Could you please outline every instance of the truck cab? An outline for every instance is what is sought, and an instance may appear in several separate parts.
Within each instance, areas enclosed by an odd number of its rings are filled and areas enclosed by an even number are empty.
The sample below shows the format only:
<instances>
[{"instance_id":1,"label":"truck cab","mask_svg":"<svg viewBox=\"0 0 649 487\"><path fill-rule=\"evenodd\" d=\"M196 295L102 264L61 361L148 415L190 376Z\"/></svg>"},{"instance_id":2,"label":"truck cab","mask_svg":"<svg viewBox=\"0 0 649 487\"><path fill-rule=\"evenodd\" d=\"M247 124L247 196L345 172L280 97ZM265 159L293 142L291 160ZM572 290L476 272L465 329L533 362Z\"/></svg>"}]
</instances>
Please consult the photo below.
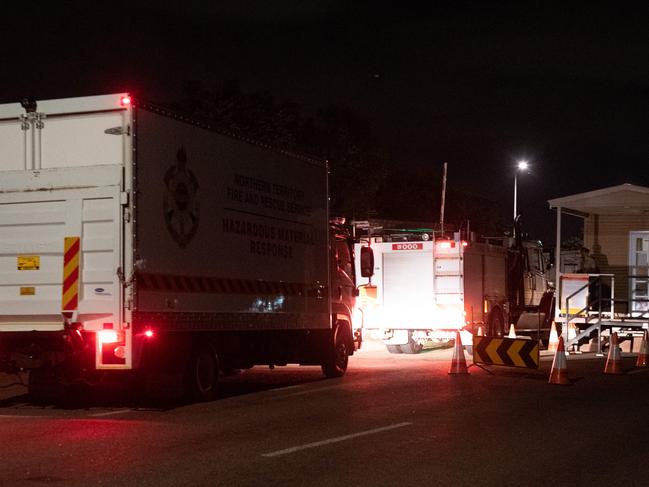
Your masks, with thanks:
<instances>
[{"instance_id":1,"label":"truck cab","mask_svg":"<svg viewBox=\"0 0 649 487\"><path fill-rule=\"evenodd\" d=\"M330 239L330 271L332 316L335 321L345 321L350 328L353 341L353 350L358 350L362 342L362 333L360 322L355 320L356 310L356 299L359 293L356 284L356 273L354 243L350 227L346 225L344 218L337 217L331 220Z\"/></svg>"}]
</instances>

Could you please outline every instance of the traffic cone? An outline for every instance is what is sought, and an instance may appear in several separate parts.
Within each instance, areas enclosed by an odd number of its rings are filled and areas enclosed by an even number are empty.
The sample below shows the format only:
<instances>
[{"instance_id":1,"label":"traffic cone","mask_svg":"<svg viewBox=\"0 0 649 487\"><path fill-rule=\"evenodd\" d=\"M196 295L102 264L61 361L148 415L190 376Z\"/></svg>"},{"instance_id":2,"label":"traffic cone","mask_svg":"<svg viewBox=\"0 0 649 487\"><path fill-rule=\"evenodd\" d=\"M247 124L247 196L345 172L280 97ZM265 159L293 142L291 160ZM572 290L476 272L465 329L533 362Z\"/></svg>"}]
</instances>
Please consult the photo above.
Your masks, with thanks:
<instances>
[{"instance_id":1,"label":"traffic cone","mask_svg":"<svg viewBox=\"0 0 649 487\"><path fill-rule=\"evenodd\" d=\"M484 336L483 329L481 325L479 326L478 327L477 332L477 336Z\"/></svg>"},{"instance_id":2,"label":"traffic cone","mask_svg":"<svg viewBox=\"0 0 649 487\"><path fill-rule=\"evenodd\" d=\"M459 331L457 331L456 334L455 344L451 366L448 374L468 374L468 370Z\"/></svg>"},{"instance_id":3,"label":"traffic cone","mask_svg":"<svg viewBox=\"0 0 649 487\"><path fill-rule=\"evenodd\" d=\"M513 339L517 338L514 324L513 323L510 325L510 329L509 334L507 338L513 338Z\"/></svg>"},{"instance_id":4,"label":"traffic cone","mask_svg":"<svg viewBox=\"0 0 649 487\"><path fill-rule=\"evenodd\" d=\"M621 368L621 354L618 339L617 333L616 332L611 335L610 340L609 352L606 363L604 371L605 374L622 374L623 372Z\"/></svg>"},{"instance_id":5,"label":"traffic cone","mask_svg":"<svg viewBox=\"0 0 649 487\"><path fill-rule=\"evenodd\" d=\"M555 322L553 321L552 321L549 339L548 346L548 351L556 351L558 346L559 340Z\"/></svg>"},{"instance_id":6,"label":"traffic cone","mask_svg":"<svg viewBox=\"0 0 649 487\"><path fill-rule=\"evenodd\" d=\"M548 382L549 384L568 385L570 384L567 374L567 363L564 344L563 337L559 337L557 349L553 361L550 376Z\"/></svg>"},{"instance_id":7,"label":"traffic cone","mask_svg":"<svg viewBox=\"0 0 649 487\"><path fill-rule=\"evenodd\" d=\"M636 367L649 367L649 344L647 340L647 332L645 329L641 343L640 348L637 359Z\"/></svg>"}]
</instances>

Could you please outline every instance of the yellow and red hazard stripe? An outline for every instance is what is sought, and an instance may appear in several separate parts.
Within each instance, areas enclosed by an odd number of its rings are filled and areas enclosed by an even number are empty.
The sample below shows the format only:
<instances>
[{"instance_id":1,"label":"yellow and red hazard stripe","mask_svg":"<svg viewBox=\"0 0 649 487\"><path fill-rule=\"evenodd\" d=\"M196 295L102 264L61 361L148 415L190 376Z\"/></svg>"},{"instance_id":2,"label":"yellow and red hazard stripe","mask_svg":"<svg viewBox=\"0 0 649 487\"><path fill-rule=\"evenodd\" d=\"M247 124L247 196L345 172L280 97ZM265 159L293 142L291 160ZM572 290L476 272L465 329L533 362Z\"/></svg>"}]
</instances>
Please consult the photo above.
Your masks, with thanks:
<instances>
[{"instance_id":1,"label":"yellow and red hazard stripe","mask_svg":"<svg viewBox=\"0 0 649 487\"><path fill-rule=\"evenodd\" d=\"M69 312L77 310L78 306L79 287L80 247L80 237L65 237L64 242L63 276L62 299L62 312Z\"/></svg>"}]
</instances>

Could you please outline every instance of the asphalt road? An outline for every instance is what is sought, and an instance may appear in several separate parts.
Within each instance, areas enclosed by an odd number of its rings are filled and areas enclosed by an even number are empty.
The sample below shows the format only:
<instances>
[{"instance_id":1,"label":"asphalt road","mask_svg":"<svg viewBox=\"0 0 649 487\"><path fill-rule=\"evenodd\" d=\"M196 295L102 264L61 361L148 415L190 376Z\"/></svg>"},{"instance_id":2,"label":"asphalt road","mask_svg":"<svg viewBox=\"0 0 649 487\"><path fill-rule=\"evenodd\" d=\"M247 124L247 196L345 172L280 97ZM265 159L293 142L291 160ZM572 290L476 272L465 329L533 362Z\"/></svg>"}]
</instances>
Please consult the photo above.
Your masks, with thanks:
<instances>
[{"instance_id":1,"label":"asphalt road","mask_svg":"<svg viewBox=\"0 0 649 487\"><path fill-rule=\"evenodd\" d=\"M451 350L429 352L414 356L386 354L376 343L352 357L347 377L325 381L317 368L284 367L273 370L256 368L223 380L222 397L214 402L159 409L144 408L130 396L103 397L61 407L40 407L30 404L22 385L0 389L0 486L69 485L182 486L329 486L336 485L381 486L533 486L537 485L644 486L649 484L649 421L649 369L634 369L634 356L623 353L624 376L602 375L604 360L587 354L567 358L572 385L562 386L546 384L552 357L545 358L539 371L490 367L491 374L472 366L468 376L448 376ZM8 384L14 378L4 377L0 383Z\"/></svg>"}]
</instances>

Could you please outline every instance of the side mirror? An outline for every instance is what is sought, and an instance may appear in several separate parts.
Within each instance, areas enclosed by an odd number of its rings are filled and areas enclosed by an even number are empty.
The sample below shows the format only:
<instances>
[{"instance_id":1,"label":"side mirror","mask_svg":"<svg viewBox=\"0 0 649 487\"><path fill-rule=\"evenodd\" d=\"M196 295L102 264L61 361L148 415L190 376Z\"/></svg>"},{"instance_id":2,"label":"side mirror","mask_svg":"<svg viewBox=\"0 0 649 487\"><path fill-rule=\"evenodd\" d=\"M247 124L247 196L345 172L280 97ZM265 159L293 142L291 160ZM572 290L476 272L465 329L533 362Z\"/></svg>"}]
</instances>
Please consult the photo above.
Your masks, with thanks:
<instances>
[{"instance_id":1,"label":"side mirror","mask_svg":"<svg viewBox=\"0 0 649 487\"><path fill-rule=\"evenodd\" d=\"M372 248L364 246L360 248L360 262L361 276L368 278L373 276L374 270L374 256Z\"/></svg>"}]
</instances>

